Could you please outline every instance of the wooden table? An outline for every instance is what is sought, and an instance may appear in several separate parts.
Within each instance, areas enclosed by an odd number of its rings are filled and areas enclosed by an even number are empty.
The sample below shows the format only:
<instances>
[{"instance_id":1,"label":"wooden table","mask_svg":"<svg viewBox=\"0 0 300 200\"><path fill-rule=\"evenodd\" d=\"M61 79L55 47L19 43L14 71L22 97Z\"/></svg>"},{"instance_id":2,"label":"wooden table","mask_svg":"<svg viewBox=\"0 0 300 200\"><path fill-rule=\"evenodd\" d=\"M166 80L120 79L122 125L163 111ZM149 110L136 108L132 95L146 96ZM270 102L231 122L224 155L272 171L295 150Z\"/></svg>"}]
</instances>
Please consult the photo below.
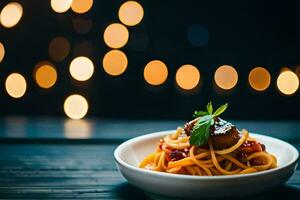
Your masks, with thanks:
<instances>
[{"instance_id":1,"label":"wooden table","mask_svg":"<svg viewBox=\"0 0 300 200\"><path fill-rule=\"evenodd\" d=\"M144 193L130 185L122 177L115 167L113 156L113 152L117 145L123 141L139 135L156 131L173 129L182 124L182 121L136 121L114 120L86 120L76 121L53 118L8 117L0 119L0 199L140 199L146 199ZM299 150L300 146L300 121L232 121L239 127L247 127L250 131L258 132L285 140L291 143ZM269 192L248 197L242 199L273 199L277 197L285 199L300 198L300 167L286 184Z\"/></svg>"}]
</instances>

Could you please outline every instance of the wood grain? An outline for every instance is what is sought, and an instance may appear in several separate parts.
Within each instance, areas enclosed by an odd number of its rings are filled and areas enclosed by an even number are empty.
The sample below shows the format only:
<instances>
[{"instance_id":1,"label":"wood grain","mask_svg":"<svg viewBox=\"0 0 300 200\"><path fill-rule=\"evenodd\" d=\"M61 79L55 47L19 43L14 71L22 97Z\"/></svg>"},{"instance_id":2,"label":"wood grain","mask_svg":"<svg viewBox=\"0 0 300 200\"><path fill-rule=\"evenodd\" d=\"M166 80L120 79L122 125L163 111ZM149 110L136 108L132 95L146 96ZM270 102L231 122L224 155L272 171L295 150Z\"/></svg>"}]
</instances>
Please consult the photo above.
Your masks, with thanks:
<instances>
[{"instance_id":1,"label":"wood grain","mask_svg":"<svg viewBox=\"0 0 300 200\"><path fill-rule=\"evenodd\" d=\"M48 129L42 137L42 128L38 130L29 128L36 126L29 123L26 125L25 136L17 137L10 137L3 133L3 125L0 129L0 199L113 199L136 199L140 200L147 199L146 195L140 190L128 184L118 171L115 165L113 157L113 152L117 145L124 140L133 136L138 135L138 131L142 129L142 124L139 125L136 132L132 133L134 126L130 128L128 124L123 136L120 127L112 129L110 133L104 134L104 131L109 131L109 128L94 128L102 126L95 124L93 131L97 137L93 137L89 139L70 139L64 138L62 133L55 133L56 137L48 136L53 132L58 131L57 127L51 130L54 124L45 121L46 124L38 126ZM241 199L272 199L276 198L285 199L297 199L300 195L300 171L298 167L296 172L289 181L285 185L268 192L248 197L244 197ZM298 134L292 133L282 134L281 138L292 143L300 151L300 144L296 138L300 138L300 130ZM280 123L275 126L279 129L272 132L271 126L265 127L265 131L270 133L279 134L280 131L284 132L284 127L287 123ZM294 128L299 131L300 123L290 123L288 130ZM168 128L168 125L161 123L153 129L159 129ZM257 129L263 124L255 123L249 127L253 129ZM239 122L243 125L247 125L247 122ZM168 122L168 124L177 124L174 122ZM152 122L147 122L149 127ZM15 127L16 131L20 128ZM26 136L31 134L30 138ZM152 130L148 129L143 132Z\"/></svg>"},{"instance_id":2,"label":"wood grain","mask_svg":"<svg viewBox=\"0 0 300 200\"><path fill-rule=\"evenodd\" d=\"M121 176L117 170L112 155L113 151L116 145L106 145L102 144L98 145L71 145L61 145L57 144L51 145L26 144L26 145L17 144L11 145L0 145L0 198L3 199L146 199L145 193L129 185ZM284 190L288 190L289 194L299 194L300 190L300 171L297 171L289 181L286 186L280 188L280 191ZM269 199L270 192L262 195Z\"/></svg>"}]
</instances>

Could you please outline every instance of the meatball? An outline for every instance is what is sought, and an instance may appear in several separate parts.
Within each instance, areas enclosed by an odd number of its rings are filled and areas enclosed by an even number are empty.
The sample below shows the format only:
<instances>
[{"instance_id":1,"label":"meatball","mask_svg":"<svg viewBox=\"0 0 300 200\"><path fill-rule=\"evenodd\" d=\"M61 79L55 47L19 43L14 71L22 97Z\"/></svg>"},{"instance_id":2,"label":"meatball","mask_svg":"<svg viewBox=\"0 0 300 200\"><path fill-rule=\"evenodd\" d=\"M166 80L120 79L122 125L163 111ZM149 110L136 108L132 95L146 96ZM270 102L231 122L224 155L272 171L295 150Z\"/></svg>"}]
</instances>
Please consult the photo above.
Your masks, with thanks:
<instances>
[{"instance_id":1,"label":"meatball","mask_svg":"<svg viewBox=\"0 0 300 200\"><path fill-rule=\"evenodd\" d=\"M232 124L226 121L221 119L222 118L216 118L213 126L211 126L210 137L214 146L215 149L219 150L229 148L234 145L239 141L240 137L239 132L236 127Z\"/></svg>"},{"instance_id":2,"label":"meatball","mask_svg":"<svg viewBox=\"0 0 300 200\"><path fill-rule=\"evenodd\" d=\"M210 128L210 137L214 146L215 149L219 150L228 148L234 145L239 141L240 137L239 132L236 127L232 124L218 117L214 118L214 123ZM184 129L184 133L189 136L195 124L199 119L200 118L197 118L185 124Z\"/></svg>"},{"instance_id":3,"label":"meatball","mask_svg":"<svg viewBox=\"0 0 300 200\"><path fill-rule=\"evenodd\" d=\"M193 128L195 124L198 120L200 118L197 118L189 122L184 125L184 132L188 137L190 135Z\"/></svg>"}]
</instances>

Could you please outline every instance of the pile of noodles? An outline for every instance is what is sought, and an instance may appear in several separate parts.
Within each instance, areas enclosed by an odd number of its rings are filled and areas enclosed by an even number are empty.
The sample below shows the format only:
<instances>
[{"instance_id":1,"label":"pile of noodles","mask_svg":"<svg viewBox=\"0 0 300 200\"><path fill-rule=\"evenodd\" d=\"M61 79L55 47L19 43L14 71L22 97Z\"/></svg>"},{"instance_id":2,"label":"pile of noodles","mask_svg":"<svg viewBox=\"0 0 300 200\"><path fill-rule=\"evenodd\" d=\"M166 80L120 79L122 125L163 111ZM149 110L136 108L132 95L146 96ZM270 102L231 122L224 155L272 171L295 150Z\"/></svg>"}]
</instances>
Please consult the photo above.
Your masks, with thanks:
<instances>
[{"instance_id":1,"label":"pile of noodles","mask_svg":"<svg viewBox=\"0 0 300 200\"><path fill-rule=\"evenodd\" d=\"M248 131L244 130L242 131L240 140L228 149L219 150L215 150L211 139L208 140L208 145L200 147L190 145L189 140L189 136L185 135L182 128L178 128L175 133L168 135L162 139L160 141L155 152L148 155L140 164L140 168L156 171L179 174L198 175L202 176L243 174L256 172L271 169L277 167L277 162L276 157L264 150L255 152L247 153L243 160L239 159L240 148L242 144L248 141L256 143L255 139L250 137ZM169 155L175 150L178 150L185 153L183 158L175 160L171 159ZM251 162L251 160L257 160L261 162ZM258 164L252 164L254 163L260 163Z\"/></svg>"}]
</instances>

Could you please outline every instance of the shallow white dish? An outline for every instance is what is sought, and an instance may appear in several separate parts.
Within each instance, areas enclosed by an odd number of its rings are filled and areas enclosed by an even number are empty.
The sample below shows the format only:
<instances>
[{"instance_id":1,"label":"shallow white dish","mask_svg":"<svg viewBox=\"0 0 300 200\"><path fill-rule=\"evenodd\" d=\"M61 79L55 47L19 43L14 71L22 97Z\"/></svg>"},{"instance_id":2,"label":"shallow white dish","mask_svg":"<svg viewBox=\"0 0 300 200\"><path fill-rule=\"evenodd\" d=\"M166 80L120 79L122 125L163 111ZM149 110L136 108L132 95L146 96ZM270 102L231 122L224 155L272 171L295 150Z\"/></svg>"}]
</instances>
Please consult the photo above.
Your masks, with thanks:
<instances>
[{"instance_id":1,"label":"shallow white dish","mask_svg":"<svg viewBox=\"0 0 300 200\"><path fill-rule=\"evenodd\" d=\"M278 160L278 167L274 169L250 174L238 175L210 176L196 176L172 174L160 172L156 172L138 168L140 161L147 155L155 150L159 139L174 131L164 131L141 136L128 140L117 147L114 152L114 156L118 167L123 176L134 186L143 190L152 198L160 196L162 197L189 198L214 197L219 197L238 196L252 194L268 190L274 187L284 183L291 177L297 166L299 154L296 148L286 142L267 136L251 133L250 135L266 146L266 150L276 156Z\"/></svg>"}]
</instances>

